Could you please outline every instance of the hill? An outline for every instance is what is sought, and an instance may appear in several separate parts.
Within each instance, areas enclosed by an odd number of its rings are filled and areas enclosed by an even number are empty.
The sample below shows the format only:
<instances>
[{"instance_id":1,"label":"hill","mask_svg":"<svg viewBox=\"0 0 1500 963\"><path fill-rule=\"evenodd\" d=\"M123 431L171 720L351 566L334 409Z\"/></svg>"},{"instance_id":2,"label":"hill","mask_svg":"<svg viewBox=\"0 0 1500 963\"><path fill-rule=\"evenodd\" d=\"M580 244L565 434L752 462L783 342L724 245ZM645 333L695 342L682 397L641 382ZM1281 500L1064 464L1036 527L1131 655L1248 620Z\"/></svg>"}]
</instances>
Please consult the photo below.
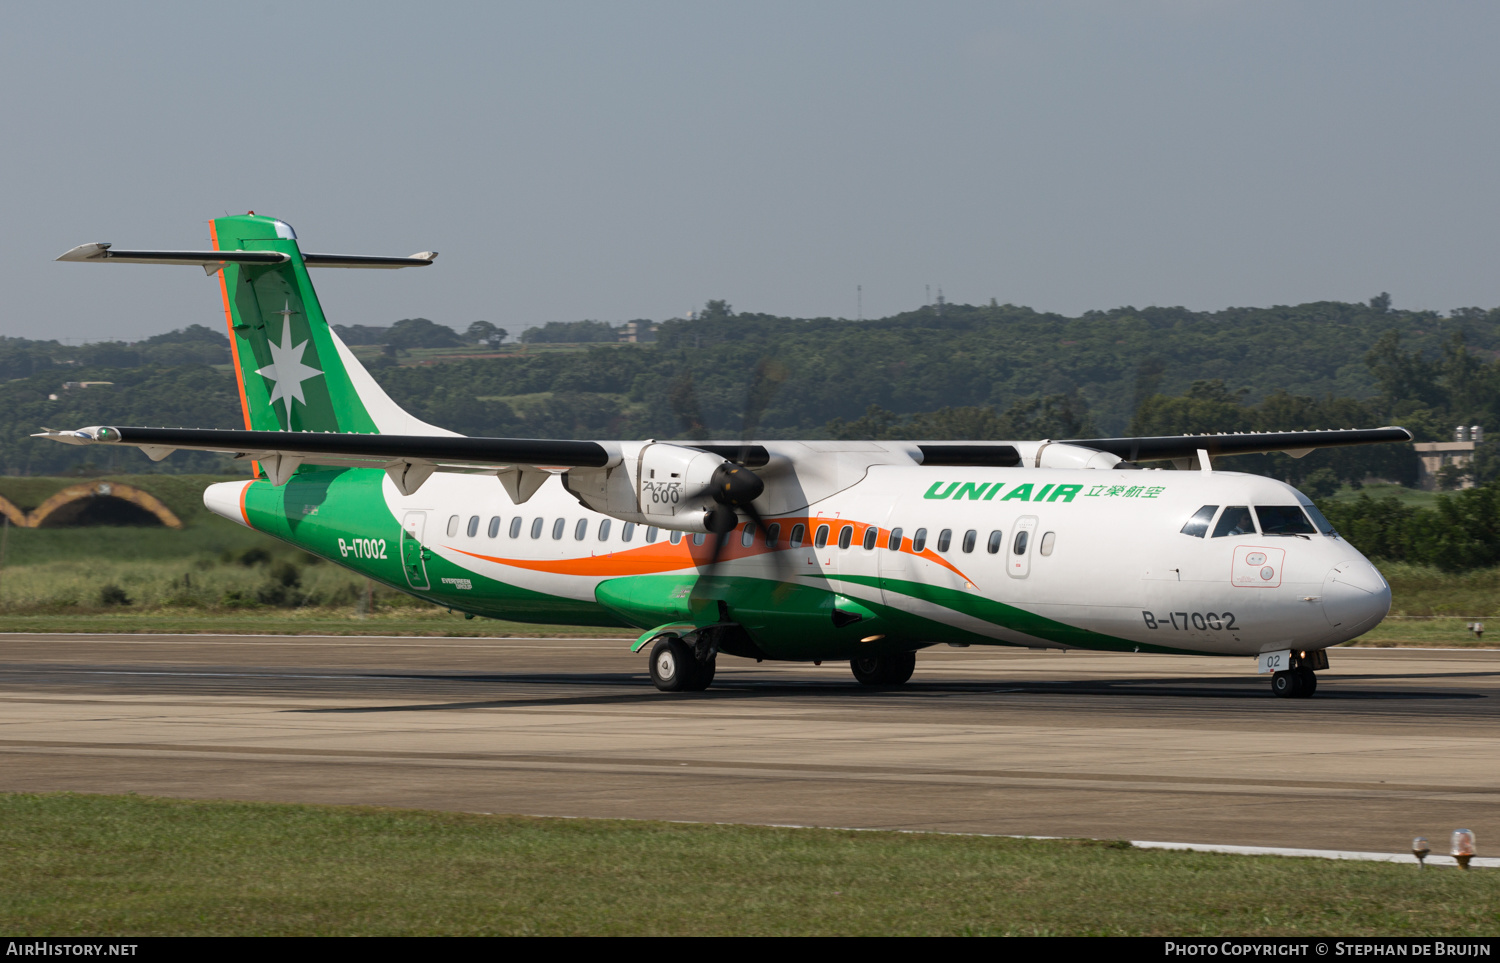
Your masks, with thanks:
<instances>
[{"instance_id":1,"label":"hill","mask_svg":"<svg viewBox=\"0 0 1500 963\"><path fill-rule=\"evenodd\" d=\"M663 321L654 343L577 345L565 350L486 351L481 357L456 349L372 347L371 370L396 400L427 420L465 433L539 437L737 437L746 426L762 437L917 435L929 437L1065 437L1072 434L1340 427L1398 422L1431 439L1446 438L1457 423L1500 424L1500 309L1463 308L1448 313L1393 310L1383 295L1366 304L1332 302L1196 313L1182 308L1119 308L1071 318L1007 304L934 306L878 320L798 319L738 312L716 301L695 318ZM25 437L39 427L117 423L234 427L242 424L232 373L223 365L192 363L181 352L215 348L209 333L185 329L147 344L74 347L22 339L0 340L0 371L11 374L0 390L0 472L13 474L169 471L219 473L239 469L214 456L179 453L156 465L134 452L71 449ZM1404 481L1411 464L1345 465L1315 454L1302 463L1261 459L1259 469L1299 478L1324 466L1350 481L1370 472ZM113 384L82 388L86 380Z\"/></svg>"}]
</instances>

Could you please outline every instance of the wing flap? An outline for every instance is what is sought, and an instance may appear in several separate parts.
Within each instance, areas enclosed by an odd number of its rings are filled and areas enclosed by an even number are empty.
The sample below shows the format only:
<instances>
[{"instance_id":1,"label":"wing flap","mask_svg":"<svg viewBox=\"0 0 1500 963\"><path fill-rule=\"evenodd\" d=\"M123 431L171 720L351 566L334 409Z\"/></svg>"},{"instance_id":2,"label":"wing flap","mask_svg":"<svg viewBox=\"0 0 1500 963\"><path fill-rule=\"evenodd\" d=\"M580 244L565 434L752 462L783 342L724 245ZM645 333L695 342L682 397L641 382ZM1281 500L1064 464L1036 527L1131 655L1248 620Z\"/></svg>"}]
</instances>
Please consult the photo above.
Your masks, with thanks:
<instances>
[{"instance_id":1,"label":"wing flap","mask_svg":"<svg viewBox=\"0 0 1500 963\"><path fill-rule=\"evenodd\" d=\"M1066 444L1109 452L1131 462L1196 458L1197 451L1206 450L1211 457L1261 453L1284 452L1300 457L1315 449L1356 445L1408 442L1414 437L1407 429L1398 426L1368 429L1324 430L1288 432L1261 432L1089 439L1069 440Z\"/></svg>"}]
</instances>

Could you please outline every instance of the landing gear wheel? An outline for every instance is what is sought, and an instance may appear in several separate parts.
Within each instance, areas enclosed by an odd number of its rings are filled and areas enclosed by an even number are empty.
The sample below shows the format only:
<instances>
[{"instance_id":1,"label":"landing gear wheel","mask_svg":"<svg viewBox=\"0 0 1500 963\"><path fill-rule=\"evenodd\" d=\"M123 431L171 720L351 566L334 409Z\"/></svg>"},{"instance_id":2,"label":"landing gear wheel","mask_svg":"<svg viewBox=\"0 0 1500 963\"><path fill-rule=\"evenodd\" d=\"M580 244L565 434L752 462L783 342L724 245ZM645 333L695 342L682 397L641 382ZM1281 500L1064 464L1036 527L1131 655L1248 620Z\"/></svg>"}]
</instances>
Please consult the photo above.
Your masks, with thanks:
<instances>
[{"instance_id":1,"label":"landing gear wheel","mask_svg":"<svg viewBox=\"0 0 1500 963\"><path fill-rule=\"evenodd\" d=\"M915 651L902 653L875 655L852 659L850 663L854 675L861 684L869 686L891 686L900 685L908 681L914 672L915 662Z\"/></svg>"},{"instance_id":2,"label":"landing gear wheel","mask_svg":"<svg viewBox=\"0 0 1500 963\"><path fill-rule=\"evenodd\" d=\"M700 673L695 670L698 664L689 646L675 636L667 636L657 640L650 653L649 670L652 682L660 690L666 692L691 691Z\"/></svg>"},{"instance_id":3,"label":"landing gear wheel","mask_svg":"<svg viewBox=\"0 0 1500 963\"><path fill-rule=\"evenodd\" d=\"M1295 669L1279 671L1272 675L1272 691L1275 696L1286 698L1301 698L1310 695L1316 686L1316 679L1310 670Z\"/></svg>"},{"instance_id":4,"label":"landing gear wheel","mask_svg":"<svg viewBox=\"0 0 1500 963\"><path fill-rule=\"evenodd\" d=\"M686 687L686 691L704 691L711 685L716 671L716 658L705 662L700 662L695 657L691 657L692 667L694 671L694 678L692 684Z\"/></svg>"}]
</instances>

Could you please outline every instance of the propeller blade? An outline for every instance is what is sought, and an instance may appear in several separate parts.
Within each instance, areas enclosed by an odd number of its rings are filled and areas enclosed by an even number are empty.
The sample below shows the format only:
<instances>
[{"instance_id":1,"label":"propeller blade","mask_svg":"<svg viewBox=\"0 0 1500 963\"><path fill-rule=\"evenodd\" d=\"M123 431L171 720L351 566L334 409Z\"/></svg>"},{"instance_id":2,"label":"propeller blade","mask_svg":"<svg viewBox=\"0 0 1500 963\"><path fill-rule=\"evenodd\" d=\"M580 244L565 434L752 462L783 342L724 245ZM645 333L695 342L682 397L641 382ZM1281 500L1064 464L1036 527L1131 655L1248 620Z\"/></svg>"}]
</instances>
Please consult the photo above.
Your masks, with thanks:
<instances>
[{"instance_id":1,"label":"propeller blade","mask_svg":"<svg viewBox=\"0 0 1500 963\"><path fill-rule=\"evenodd\" d=\"M789 563L783 550L779 547L767 553L777 577L780 581L783 575L790 574ZM757 533L763 538L769 539L769 526L754 505L753 500L742 507L745 513L749 515L756 528Z\"/></svg>"},{"instance_id":2,"label":"propeller blade","mask_svg":"<svg viewBox=\"0 0 1500 963\"><path fill-rule=\"evenodd\" d=\"M706 441L709 437L691 372L684 372L676 381L669 394L669 404L682 426L684 433L693 441Z\"/></svg>"},{"instance_id":3,"label":"propeller blade","mask_svg":"<svg viewBox=\"0 0 1500 963\"><path fill-rule=\"evenodd\" d=\"M772 398L787 377L787 367L775 358L762 358L758 363L751 379L747 386L744 413L742 420L741 443L747 446L758 430L761 419ZM741 453L741 461L745 460L745 454Z\"/></svg>"}]
</instances>

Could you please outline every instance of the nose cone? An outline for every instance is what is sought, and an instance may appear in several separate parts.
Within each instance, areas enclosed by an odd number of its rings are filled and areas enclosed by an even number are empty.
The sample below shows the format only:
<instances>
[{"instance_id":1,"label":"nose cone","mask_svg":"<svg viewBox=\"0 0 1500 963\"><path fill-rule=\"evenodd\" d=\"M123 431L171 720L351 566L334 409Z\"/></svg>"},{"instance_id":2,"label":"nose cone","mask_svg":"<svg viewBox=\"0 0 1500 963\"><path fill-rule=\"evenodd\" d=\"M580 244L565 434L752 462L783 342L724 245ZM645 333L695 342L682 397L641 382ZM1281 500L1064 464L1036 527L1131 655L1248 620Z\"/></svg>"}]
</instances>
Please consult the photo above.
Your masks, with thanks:
<instances>
[{"instance_id":1,"label":"nose cone","mask_svg":"<svg viewBox=\"0 0 1500 963\"><path fill-rule=\"evenodd\" d=\"M1390 586L1373 565L1363 558L1344 561L1334 567L1325 578L1322 594L1324 612L1329 622L1345 640L1370 629L1388 613L1391 600Z\"/></svg>"},{"instance_id":2,"label":"nose cone","mask_svg":"<svg viewBox=\"0 0 1500 963\"><path fill-rule=\"evenodd\" d=\"M242 481L211 484L204 492L203 499L205 507L212 512L249 528L249 522L245 513L243 497L245 491L254 481Z\"/></svg>"}]
</instances>

